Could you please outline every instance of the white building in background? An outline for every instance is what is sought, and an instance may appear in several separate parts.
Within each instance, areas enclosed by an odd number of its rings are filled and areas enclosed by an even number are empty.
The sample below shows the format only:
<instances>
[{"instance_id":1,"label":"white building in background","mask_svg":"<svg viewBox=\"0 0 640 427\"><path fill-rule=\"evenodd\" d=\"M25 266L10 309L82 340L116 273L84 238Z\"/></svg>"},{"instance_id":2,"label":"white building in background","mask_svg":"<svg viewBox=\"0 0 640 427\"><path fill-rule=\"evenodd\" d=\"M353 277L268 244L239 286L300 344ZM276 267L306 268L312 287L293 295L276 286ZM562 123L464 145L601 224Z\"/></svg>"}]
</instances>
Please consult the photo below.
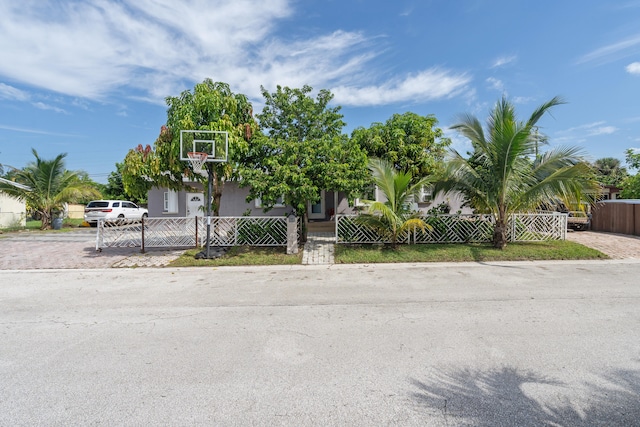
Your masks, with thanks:
<instances>
[{"instance_id":1,"label":"white building in background","mask_svg":"<svg viewBox=\"0 0 640 427\"><path fill-rule=\"evenodd\" d=\"M5 193L0 190L0 228L17 227L26 227L26 206L25 202ZM2 178L0 178L0 182L6 183L18 187L23 188L24 186Z\"/></svg>"}]
</instances>

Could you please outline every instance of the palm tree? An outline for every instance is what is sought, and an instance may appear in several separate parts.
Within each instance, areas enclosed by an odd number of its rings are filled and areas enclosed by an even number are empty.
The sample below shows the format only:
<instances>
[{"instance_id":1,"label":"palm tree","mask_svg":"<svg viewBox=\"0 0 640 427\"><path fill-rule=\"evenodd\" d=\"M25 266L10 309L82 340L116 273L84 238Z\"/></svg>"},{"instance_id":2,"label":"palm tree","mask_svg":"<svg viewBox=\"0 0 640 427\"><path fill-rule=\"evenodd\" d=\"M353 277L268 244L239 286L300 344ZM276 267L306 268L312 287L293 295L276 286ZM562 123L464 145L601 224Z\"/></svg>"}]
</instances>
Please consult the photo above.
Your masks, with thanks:
<instances>
[{"instance_id":1,"label":"palm tree","mask_svg":"<svg viewBox=\"0 0 640 427\"><path fill-rule=\"evenodd\" d=\"M612 185L618 186L628 177L628 173L625 167L623 167L620 160L612 157L608 157L602 158L596 160L593 165L598 179L601 184Z\"/></svg>"},{"instance_id":2,"label":"palm tree","mask_svg":"<svg viewBox=\"0 0 640 427\"><path fill-rule=\"evenodd\" d=\"M77 173L65 169L64 164L66 153L58 155L54 160L45 160L40 158L36 150L32 149L36 160L21 170L16 172L13 178L22 186L15 186L5 183L0 185L0 189L5 193L26 201L27 206L41 215L41 229L50 228L53 216L57 211L61 211L66 203L73 203L83 199L102 197L100 193L92 186L80 180Z\"/></svg>"},{"instance_id":3,"label":"palm tree","mask_svg":"<svg viewBox=\"0 0 640 427\"><path fill-rule=\"evenodd\" d=\"M544 203L555 204L558 199L574 204L586 199L592 199L600 190L588 163L584 161L578 148L570 147L559 147L537 156L539 136L534 128L539 119L552 107L565 103L557 96L538 107L526 122L518 120L512 103L503 97L496 105L488 118L486 132L477 118L470 115L462 116L461 122L451 127L472 141L473 151L469 158L464 158L453 149L444 174L434 187L435 192L458 191L466 197L468 203L479 212L492 213L495 219L492 245L503 250L507 242L507 219L513 213L533 210Z\"/></svg>"},{"instance_id":4,"label":"palm tree","mask_svg":"<svg viewBox=\"0 0 640 427\"><path fill-rule=\"evenodd\" d=\"M399 237L411 230L418 228L424 231L431 227L422 220L417 212L411 211L410 205L422 187L430 181L427 177L414 182L411 172L396 171L394 167L386 161L374 158L369 160L369 167L373 176L373 182L384 195L386 202L367 200L362 201L368 206L367 212L363 213L357 217L357 222L374 230L395 248Z\"/></svg>"}]
</instances>

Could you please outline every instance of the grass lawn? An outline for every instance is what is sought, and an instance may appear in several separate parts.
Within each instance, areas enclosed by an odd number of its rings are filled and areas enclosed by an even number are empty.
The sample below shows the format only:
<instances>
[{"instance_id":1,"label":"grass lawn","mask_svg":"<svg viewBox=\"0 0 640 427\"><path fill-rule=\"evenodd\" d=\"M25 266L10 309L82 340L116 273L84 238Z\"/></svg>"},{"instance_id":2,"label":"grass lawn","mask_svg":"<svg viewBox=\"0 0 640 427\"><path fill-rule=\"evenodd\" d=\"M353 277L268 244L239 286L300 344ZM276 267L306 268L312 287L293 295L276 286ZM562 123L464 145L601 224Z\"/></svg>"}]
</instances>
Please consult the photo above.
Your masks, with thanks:
<instances>
[{"instance_id":1,"label":"grass lawn","mask_svg":"<svg viewBox=\"0 0 640 427\"><path fill-rule=\"evenodd\" d=\"M443 244L401 245L396 250L380 245L364 245L360 246L336 245L335 252L335 262L344 264L355 263L392 263L415 262L458 262L489 261L552 260L607 259L606 255L594 249L569 241L551 241L553 242L519 243L510 244L502 251L493 248L487 244ZM296 255L286 255L285 249L280 247L232 247L226 255L214 260L199 260L194 257L201 249L189 249L179 258L170 263L169 267L220 266L263 265L287 265L300 264L302 259L302 250Z\"/></svg>"},{"instance_id":2,"label":"grass lawn","mask_svg":"<svg viewBox=\"0 0 640 427\"><path fill-rule=\"evenodd\" d=\"M173 267L212 266L231 266L254 265L285 265L300 264L302 260L302 251L295 255L287 255L285 247L257 247L240 246L230 248L228 252L220 258L208 260L206 259L195 259L195 255L203 249L192 249L188 250L179 258L171 262L168 266Z\"/></svg>"},{"instance_id":3,"label":"grass lawn","mask_svg":"<svg viewBox=\"0 0 640 427\"><path fill-rule=\"evenodd\" d=\"M485 261L558 260L607 259L608 256L594 249L569 241L552 241L550 242L518 243L511 243L503 250L494 249L490 244L438 244L400 245L396 250L380 245L353 246L343 245L336 245L335 254L335 262L347 264L352 263L391 263L414 262L458 262Z\"/></svg>"},{"instance_id":4,"label":"grass lawn","mask_svg":"<svg viewBox=\"0 0 640 427\"><path fill-rule=\"evenodd\" d=\"M5 233L28 231L31 232L56 233L70 231L74 230L80 227L84 227L89 225L85 225L83 219L77 219L65 218L63 222L63 227L59 230L40 230L41 224L41 220L27 220L25 227L11 227L5 228L0 230L0 234Z\"/></svg>"}]
</instances>

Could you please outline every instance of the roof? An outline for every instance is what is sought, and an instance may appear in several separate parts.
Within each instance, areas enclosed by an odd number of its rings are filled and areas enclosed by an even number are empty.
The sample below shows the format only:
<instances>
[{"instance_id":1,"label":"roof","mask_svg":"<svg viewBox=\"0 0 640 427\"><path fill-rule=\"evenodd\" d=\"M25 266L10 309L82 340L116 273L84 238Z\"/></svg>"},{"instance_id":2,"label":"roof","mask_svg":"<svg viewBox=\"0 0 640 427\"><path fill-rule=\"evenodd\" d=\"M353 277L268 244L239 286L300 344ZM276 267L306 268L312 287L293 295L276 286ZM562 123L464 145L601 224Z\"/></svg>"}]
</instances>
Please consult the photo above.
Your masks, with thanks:
<instances>
[{"instance_id":1,"label":"roof","mask_svg":"<svg viewBox=\"0 0 640 427\"><path fill-rule=\"evenodd\" d=\"M19 188L27 191L31 191L31 189L30 187L23 184L17 183L13 181L8 180L3 178L0 178L0 182L5 183L9 185L11 185L17 188Z\"/></svg>"}]
</instances>

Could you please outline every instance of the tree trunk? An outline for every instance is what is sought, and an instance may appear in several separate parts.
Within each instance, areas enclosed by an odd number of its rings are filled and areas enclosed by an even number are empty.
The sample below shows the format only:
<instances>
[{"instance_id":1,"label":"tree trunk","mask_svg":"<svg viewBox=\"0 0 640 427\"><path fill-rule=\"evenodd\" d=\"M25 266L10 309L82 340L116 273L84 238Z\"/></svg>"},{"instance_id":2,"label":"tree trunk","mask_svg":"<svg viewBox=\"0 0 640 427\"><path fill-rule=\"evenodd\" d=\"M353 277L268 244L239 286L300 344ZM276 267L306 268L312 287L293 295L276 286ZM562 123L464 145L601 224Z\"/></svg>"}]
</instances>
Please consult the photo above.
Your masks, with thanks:
<instances>
[{"instance_id":1,"label":"tree trunk","mask_svg":"<svg viewBox=\"0 0 640 427\"><path fill-rule=\"evenodd\" d=\"M224 183L219 177L218 173L214 169L213 176L213 204L212 208L213 212L213 216L219 216L220 212L220 205L222 194L223 187Z\"/></svg>"},{"instance_id":2,"label":"tree trunk","mask_svg":"<svg viewBox=\"0 0 640 427\"><path fill-rule=\"evenodd\" d=\"M303 214L302 228L301 239L301 243L303 243L303 244L307 241L308 225L309 221L308 216L308 212L305 210Z\"/></svg>"},{"instance_id":3,"label":"tree trunk","mask_svg":"<svg viewBox=\"0 0 640 427\"><path fill-rule=\"evenodd\" d=\"M506 220L504 215L500 215L497 219L494 229L493 238L493 245L494 247L502 250L506 247L507 243L507 227Z\"/></svg>"},{"instance_id":4,"label":"tree trunk","mask_svg":"<svg viewBox=\"0 0 640 427\"><path fill-rule=\"evenodd\" d=\"M41 211L41 230L46 230L50 228L51 228L51 217L52 217L49 212L45 211Z\"/></svg>"}]
</instances>

